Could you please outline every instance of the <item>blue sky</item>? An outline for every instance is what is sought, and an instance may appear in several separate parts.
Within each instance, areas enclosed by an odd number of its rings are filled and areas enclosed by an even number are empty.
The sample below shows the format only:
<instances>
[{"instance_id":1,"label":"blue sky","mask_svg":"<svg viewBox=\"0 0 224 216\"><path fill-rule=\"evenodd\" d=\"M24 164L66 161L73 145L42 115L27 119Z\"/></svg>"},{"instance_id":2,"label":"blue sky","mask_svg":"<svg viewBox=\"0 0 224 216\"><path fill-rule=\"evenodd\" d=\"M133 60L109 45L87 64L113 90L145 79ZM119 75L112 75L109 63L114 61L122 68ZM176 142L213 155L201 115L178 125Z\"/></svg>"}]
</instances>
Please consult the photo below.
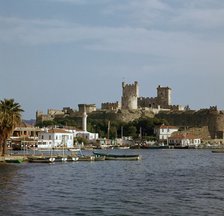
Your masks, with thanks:
<instances>
[{"instance_id":1,"label":"blue sky","mask_svg":"<svg viewBox=\"0 0 224 216\"><path fill-rule=\"evenodd\" d=\"M36 109L46 112L48 108L61 109L66 106L77 108L79 103L95 103L99 108L102 102L111 102L120 101L122 92L121 84L123 80L128 83L139 82L141 96L149 97L156 96L156 89L158 85L171 87L173 91L172 98L173 104L188 105L194 109L205 108L215 105L220 109L224 109L224 71L224 0L218 0L68 0L0 0L0 99L7 98L13 98L20 103L25 111L23 117L26 119L35 118Z\"/></svg>"}]
</instances>

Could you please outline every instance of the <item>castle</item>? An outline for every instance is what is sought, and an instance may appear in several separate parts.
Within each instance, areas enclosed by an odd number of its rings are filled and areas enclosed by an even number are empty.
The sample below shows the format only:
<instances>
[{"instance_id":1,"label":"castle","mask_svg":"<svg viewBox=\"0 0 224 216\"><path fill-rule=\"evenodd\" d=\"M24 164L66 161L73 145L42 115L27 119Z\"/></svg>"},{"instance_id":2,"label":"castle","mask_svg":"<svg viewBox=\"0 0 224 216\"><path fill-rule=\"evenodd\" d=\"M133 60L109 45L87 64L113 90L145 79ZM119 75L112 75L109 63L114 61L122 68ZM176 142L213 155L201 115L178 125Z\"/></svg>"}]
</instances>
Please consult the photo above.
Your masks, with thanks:
<instances>
[{"instance_id":1,"label":"castle","mask_svg":"<svg viewBox=\"0 0 224 216\"><path fill-rule=\"evenodd\" d=\"M161 87L160 84L157 88L157 97L139 97L139 85L137 81L132 84L127 84L124 82L122 82L122 93L121 102L117 101L118 102L107 102L101 104L101 110L115 111L122 110L138 110L142 109L146 110L150 110L154 113L157 113L162 110L167 110L165 111L174 110L184 110L183 106L177 105L172 105L171 100L171 96L172 92L171 88L167 87ZM85 109L86 113L91 113L97 110L95 104L78 104L78 111L74 110L69 107L65 107L61 110L52 109L48 109L47 114L37 111L36 114L36 122L41 122L45 121L52 120L56 117L61 117L79 115L81 116Z\"/></svg>"},{"instance_id":2,"label":"castle","mask_svg":"<svg viewBox=\"0 0 224 216\"><path fill-rule=\"evenodd\" d=\"M201 109L197 111L191 110L187 107L172 104L172 89L168 87L161 87L160 84L157 88L157 93L156 97L139 97L139 86L137 80L132 84L127 84L122 81L122 93L121 102L109 102L101 104L101 109L96 109L96 104L79 104L77 110L66 107L61 110L49 109L47 114L36 111L36 121L37 123L50 120L54 120L56 118L62 118L67 116L74 117L78 120L83 118L83 113L86 112L91 118L95 118L97 119L102 118L110 120L117 120L127 122L142 117L142 116L151 118L156 117L167 120L172 125L183 127L193 127L202 128L206 127L207 132L212 139L218 138L223 140L224 136L224 111L218 111L217 107L211 107L208 109Z\"/></svg>"},{"instance_id":3,"label":"castle","mask_svg":"<svg viewBox=\"0 0 224 216\"><path fill-rule=\"evenodd\" d=\"M137 81L135 81L134 84L127 84L124 82L122 82L122 90L121 105L119 102L113 103L102 103L101 108L101 109L110 110L120 110L118 109L127 110L149 109L153 111L157 112L161 110L184 110L183 106L177 105L172 105L171 101L172 89L168 87L161 87L160 84L157 88L157 96L155 97L140 97L139 94L139 86Z\"/></svg>"}]
</instances>

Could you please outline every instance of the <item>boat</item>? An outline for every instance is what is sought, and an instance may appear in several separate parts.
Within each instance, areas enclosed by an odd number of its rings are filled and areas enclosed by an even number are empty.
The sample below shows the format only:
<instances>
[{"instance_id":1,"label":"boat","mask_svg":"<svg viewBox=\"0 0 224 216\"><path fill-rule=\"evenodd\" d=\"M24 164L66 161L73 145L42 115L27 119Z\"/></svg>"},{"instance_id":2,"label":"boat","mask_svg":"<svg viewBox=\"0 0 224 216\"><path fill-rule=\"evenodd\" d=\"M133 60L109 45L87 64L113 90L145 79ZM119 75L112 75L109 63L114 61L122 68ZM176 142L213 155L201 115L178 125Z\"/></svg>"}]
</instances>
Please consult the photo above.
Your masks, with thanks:
<instances>
[{"instance_id":1,"label":"boat","mask_svg":"<svg viewBox=\"0 0 224 216\"><path fill-rule=\"evenodd\" d=\"M93 155L82 155L77 157L80 159L77 161L94 161L95 160L95 156Z\"/></svg>"},{"instance_id":2,"label":"boat","mask_svg":"<svg viewBox=\"0 0 224 216\"><path fill-rule=\"evenodd\" d=\"M35 163L52 163L56 160L55 159L54 157L46 156L29 156L28 158L27 156L28 162Z\"/></svg>"},{"instance_id":3,"label":"boat","mask_svg":"<svg viewBox=\"0 0 224 216\"><path fill-rule=\"evenodd\" d=\"M72 155L68 155L67 157L67 161L70 162L74 162L79 160L79 157L77 156Z\"/></svg>"},{"instance_id":4,"label":"boat","mask_svg":"<svg viewBox=\"0 0 224 216\"><path fill-rule=\"evenodd\" d=\"M77 153L73 153L72 156L76 155L74 156L78 157L78 161L94 161L95 159L95 155L87 155L83 154L83 152L81 150L81 148L78 152L77 150Z\"/></svg>"},{"instance_id":5,"label":"boat","mask_svg":"<svg viewBox=\"0 0 224 216\"><path fill-rule=\"evenodd\" d=\"M55 161L53 162L67 162L67 158L68 159L66 156L62 155L63 156L59 155L55 157Z\"/></svg>"},{"instance_id":6,"label":"boat","mask_svg":"<svg viewBox=\"0 0 224 216\"><path fill-rule=\"evenodd\" d=\"M215 149L217 150L212 150L212 153L224 153L224 149Z\"/></svg>"},{"instance_id":7,"label":"boat","mask_svg":"<svg viewBox=\"0 0 224 216\"><path fill-rule=\"evenodd\" d=\"M141 158L140 155L136 154L110 154L97 152L93 152L94 155L99 156L105 156L105 160L139 160Z\"/></svg>"},{"instance_id":8,"label":"boat","mask_svg":"<svg viewBox=\"0 0 224 216\"><path fill-rule=\"evenodd\" d=\"M3 160L7 163L22 163L23 162L23 158L17 158L11 157L7 157Z\"/></svg>"},{"instance_id":9,"label":"boat","mask_svg":"<svg viewBox=\"0 0 224 216\"><path fill-rule=\"evenodd\" d=\"M122 149L120 150L126 149L130 149L130 146L120 146L119 145L111 147L114 149Z\"/></svg>"},{"instance_id":10,"label":"boat","mask_svg":"<svg viewBox=\"0 0 224 216\"><path fill-rule=\"evenodd\" d=\"M107 158L105 156L94 155L94 161L103 161Z\"/></svg>"}]
</instances>

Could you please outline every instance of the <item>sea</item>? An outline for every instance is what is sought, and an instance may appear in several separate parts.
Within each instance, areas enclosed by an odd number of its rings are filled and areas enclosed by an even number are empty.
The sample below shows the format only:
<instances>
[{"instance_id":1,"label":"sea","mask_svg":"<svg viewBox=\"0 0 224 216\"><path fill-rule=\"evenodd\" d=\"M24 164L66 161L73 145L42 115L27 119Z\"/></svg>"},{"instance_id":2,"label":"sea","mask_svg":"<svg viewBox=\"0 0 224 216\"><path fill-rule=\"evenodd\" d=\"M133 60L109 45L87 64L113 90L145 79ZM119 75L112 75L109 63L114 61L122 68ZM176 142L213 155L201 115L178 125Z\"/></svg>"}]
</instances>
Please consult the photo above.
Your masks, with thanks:
<instances>
[{"instance_id":1,"label":"sea","mask_svg":"<svg viewBox=\"0 0 224 216\"><path fill-rule=\"evenodd\" d=\"M123 153L140 154L142 158L137 161L115 161L71 162L47 164L28 163L14 164L0 164L0 216L57 216L66 215L89 216L99 215L118 216L159 215L181 216L198 215L224 215L224 154L220 153L212 153L211 150L191 150L159 149L151 150L147 149L141 150L118 150ZM85 152L89 154L92 152Z\"/></svg>"}]
</instances>

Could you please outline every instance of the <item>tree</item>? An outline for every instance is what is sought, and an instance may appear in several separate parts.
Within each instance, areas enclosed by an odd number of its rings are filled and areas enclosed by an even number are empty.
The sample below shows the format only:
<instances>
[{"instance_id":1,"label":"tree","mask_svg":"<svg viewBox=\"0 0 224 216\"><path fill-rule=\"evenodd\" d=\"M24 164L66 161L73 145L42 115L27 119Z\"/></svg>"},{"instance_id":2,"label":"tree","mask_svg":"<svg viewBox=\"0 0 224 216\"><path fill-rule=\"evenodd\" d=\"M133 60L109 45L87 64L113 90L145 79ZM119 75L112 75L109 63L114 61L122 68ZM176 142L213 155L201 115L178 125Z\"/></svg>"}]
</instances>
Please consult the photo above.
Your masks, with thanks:
<instances>
[{"instance_id":1,"label":"tree","mask_svg":"<svg viewBox=\"0 0 224 216\"><path fill-rule=\"evenodd\" d=\"M20 104L15 102L14 99L5 99L0 101L0 149L0 154L1 152L3 157L4 156L6 152L7 148L6 141L11 135L16 126L21 122L21 112L23 112L23 110L21 108Z\"/></svg>"}]
</instances>

